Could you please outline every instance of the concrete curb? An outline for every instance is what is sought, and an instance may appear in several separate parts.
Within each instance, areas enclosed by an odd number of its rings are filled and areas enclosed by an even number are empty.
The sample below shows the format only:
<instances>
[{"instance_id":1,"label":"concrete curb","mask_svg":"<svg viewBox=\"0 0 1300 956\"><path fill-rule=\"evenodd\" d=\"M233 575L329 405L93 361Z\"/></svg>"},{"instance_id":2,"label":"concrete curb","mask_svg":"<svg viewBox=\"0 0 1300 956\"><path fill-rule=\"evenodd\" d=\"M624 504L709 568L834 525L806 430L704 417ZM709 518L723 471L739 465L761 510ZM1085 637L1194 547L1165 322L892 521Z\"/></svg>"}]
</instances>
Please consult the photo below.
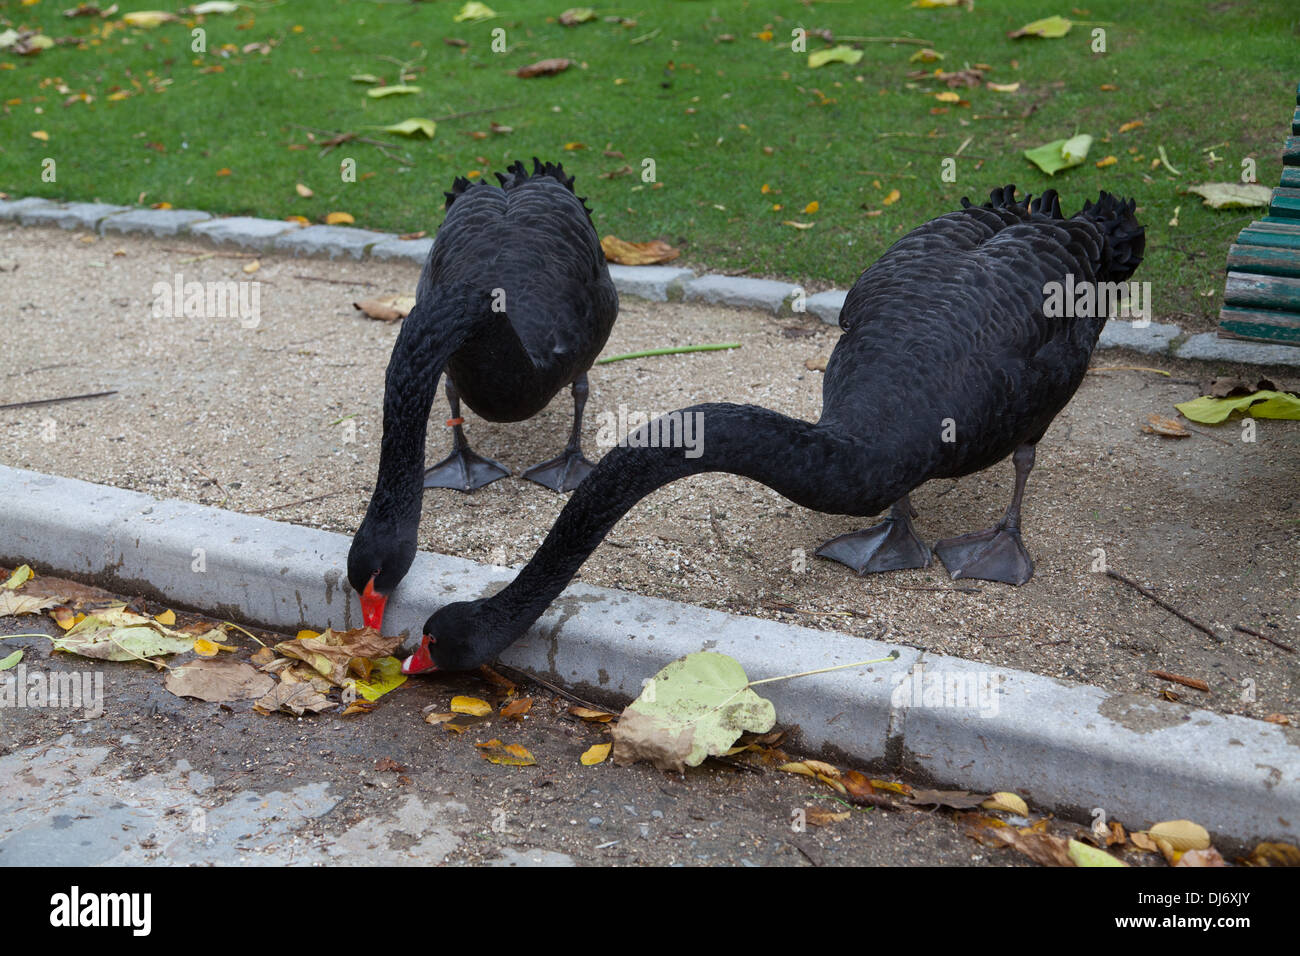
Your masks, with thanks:
<instances>
[{"instance_id":1,"label":"concrete curb","mask_svg":"<svg viewBox=\"0 0 1300 956\"><path fill-rule=\"evenodd\" d=\"M302 228L284 221L242 217L217 218L200 211L137 209L94 203L62 203L31 197L0 202L0 220L13 220L25 225L44 225L168 236L186 234L219 244L261 252L282 252L290 255L382 260L405 259L417 265L424 263L434 239L401 240L395 235L352 227L315 225ZM693 270L669 266L622 266L610 264L610 275L620 295L659 301L694 301L759 310L778 316L793 316L800 285L791 282L716 275L696 276ZM1186 360L1300 367L1300 347L1219 338L1215 333L1202 333L1182 340L1183 332L1177 325L1153 323L1137 328L1131 321L1110 320L1103 331L1097 349L1123 348ZM802 309L835 326L847 291L836 289L806 297Z\"/></svg>"},{"instance_id":2,"label":"concrete curb","mask_svg":"<svg viewBox=\"0 0 1300 956\"><path fill-rule=\"evenodd\" d=\"M798 725L805 747L832 757L917 772L941 785L983 790L1014 789L1035 805L1087 819L1096 806L1133 829L1174 817L1195 819L1221 839L1239 845L1262 839L1296 840L1300 826L1300 730L1109 691L899 647L899 660L765 685L783 726ZM0 562L32 565L282 631L359 624L359 605L343 573L349 537L183 502L0 466ZM702 649L730 654L754 679L884 656L896 648L869 641L576 583L502 659L508 664L601 697L626 701L640 692L643 681L671 660ZM515 572L422 551L389 608L386 625L418 637L424 618L444 603L492 594ZM957 686L970 691L966 706L950 695Z\"/></svg>"}]
</instances>

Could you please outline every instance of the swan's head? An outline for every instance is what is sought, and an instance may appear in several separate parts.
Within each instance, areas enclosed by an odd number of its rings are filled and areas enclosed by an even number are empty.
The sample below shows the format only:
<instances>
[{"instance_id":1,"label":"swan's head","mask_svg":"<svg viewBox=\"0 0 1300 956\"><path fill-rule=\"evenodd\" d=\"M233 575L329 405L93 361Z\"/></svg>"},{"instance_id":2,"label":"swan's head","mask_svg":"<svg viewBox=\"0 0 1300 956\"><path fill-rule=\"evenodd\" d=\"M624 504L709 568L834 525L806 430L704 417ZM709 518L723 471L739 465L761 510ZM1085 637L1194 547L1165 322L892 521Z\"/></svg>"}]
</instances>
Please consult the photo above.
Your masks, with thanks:
<instances>
[{"instance_id":1,"label":"swan's head","mask_svg":"<svg viewBox=\"0 0 1300 956\"><path fill-rule=\"evenodd\" d=\"M381 630L386 602L412 564L417 548L415 535L401 533L397 528L382 528L368 514L353 540L348 557L348 576L352 587L360 596L364 625Z\"/></svg>"},{"instance_id":2,"label":"swan's head","mask_svg":"<svg viewBox=\"0 0 1300 956\"><path fill-rule=\"evenodd\" d=\"M493 616L487 606L486 598L475 601L452 603L438 610L425 623L423 640L416 652L403 663L403 673L411 674L435 670L470 670L490 661L499 651L512 642L500 623L492 624Z\"/></svg>"}]
</instances>

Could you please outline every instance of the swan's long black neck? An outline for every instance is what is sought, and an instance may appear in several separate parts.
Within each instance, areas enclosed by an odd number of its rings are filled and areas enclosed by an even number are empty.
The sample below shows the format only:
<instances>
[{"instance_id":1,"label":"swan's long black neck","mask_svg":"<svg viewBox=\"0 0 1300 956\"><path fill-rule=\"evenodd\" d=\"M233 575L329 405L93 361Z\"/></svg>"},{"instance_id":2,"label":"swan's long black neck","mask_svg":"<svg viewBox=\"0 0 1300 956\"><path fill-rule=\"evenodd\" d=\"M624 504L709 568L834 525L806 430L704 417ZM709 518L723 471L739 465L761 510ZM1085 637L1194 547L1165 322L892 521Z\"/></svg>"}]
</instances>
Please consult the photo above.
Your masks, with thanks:
<instances>
[{"instance_id":1,"label":"swan's long black neck","mask_svg":"<svg viewBox=\"0 0 1300 956\"><path fill-rule=\"evenodd\" d=\"M698 415L703 427L698 457L690 457L683 447L617 447L607 453L574 493L538 551L511 584L485 603L483 615L495 623L483 640L500 646L484 649L493 655L522 635L560 593L613 526L640 500L671 481L706 472L728 472L758 481L800 505L821 512L861 515L876 514L907 492L909 477L895 461L880 458L870 446L827 427L796 419L759 407L725 404L703 404L673 414Z\"/></svg>"},{"instance_id":2,"label":"swan's long black neck","mask_svg":"<svg viewBox=\"0 0 1300 956\"><path fill-rule=\"evenodd\" d=\"M385 518L400 525L418 524L423 490L423 476L428 420L442 374L451 356L459 349L474 330L479 312L464 292L439 292L421 297L409 315L404 320L387 369L384 399L383 433L376 486L367 517Z\"/></svg>"}]
</instances>

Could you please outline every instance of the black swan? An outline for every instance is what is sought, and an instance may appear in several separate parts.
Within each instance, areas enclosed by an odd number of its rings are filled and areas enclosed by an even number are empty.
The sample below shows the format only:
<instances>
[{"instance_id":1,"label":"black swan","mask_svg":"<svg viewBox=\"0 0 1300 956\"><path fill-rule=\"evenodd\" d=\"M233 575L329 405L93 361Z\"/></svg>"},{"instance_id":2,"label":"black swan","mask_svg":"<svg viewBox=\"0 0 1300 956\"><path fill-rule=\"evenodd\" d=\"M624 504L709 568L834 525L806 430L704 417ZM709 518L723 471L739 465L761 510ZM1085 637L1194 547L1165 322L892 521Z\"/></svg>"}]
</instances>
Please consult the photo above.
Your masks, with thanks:
<instances>
[{"instance_id":1,"label":"black swan","mask_svg":"<svg viewBox=\"0 0 1300 956\"><path fill-rule=\"evenodd\" d=\"M909 492L931 478L956 477L982 470L1012 453L1017 480L1006 516L991 529L938 543L938 553L952 573L1022 584L1033 570L1019 535L1020 503L1038 440L1080 385L1106 316L1044 314L1052 282L1075 288L1127 279L1141 262L1145 235L1134 214L1136 204L1105 194L1070 219L1063 219L1054 190L1031 202L1015 202L1013 185L993 191L990 202L938 217L907 234L861 275L846 299L838 322L844 331L825 368L822 418L814 424L751 405L701 404L683 411L703 414L702 454L690 458L679 448L621 446L610 450L567 503L542 545L512 583L491 598L450 604L428 618L423 642L403 666L406 672L467 669L492 659L525 632L557 596L612 527L639 500L670 481L716 470L758 480L801 506L829 513L868 516L892 505L890 517L876 528L835 539L820 552L863 571L928 564L929 553L912 532Z\"/></svg>"},{"instance_id":2,"label":"black swan","mask_svg":"<svg viewBox=\"0 0 1300 956\"><path fill-rule=\"evenodd\" d=\"M468 491L510 474L504 467L471 451L462 432L460 399L487 421L518 422L538 414L564 386L571 385L575 408L573 428L563 453L526 471L523 476L560 492L575 488L594 466L581 454L580 437L588 370L608 339L618 311L618 299L589 211L560 165L535 160L531 176L520 161L497 175L501 188L457 178L446 198L447 214L419 280L416 302L396 340L386 374L383 434L376 487L348 555L348 580L361 596L365 624L380 628L385 602L414 561L423 487L447 487ZM423 472L428 418L444 369L455 445L449 458Z\"/></svg>"}]
</instances>

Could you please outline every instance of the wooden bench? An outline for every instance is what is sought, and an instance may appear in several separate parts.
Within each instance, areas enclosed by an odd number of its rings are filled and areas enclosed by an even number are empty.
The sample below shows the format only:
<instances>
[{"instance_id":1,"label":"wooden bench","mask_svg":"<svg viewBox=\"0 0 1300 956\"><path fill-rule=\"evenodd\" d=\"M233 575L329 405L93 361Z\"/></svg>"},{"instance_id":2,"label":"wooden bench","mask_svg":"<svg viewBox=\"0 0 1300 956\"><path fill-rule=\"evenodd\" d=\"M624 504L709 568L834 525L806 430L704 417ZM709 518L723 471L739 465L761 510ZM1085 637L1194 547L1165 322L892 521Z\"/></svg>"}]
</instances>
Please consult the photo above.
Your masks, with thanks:
<instances>
[{"instance_id":1,"label":"wooden bench","mask_svg":"<svg viewBox=\"0 0 1300 956\"><path fill-rule=\"evenodd\" d=\"M1273 190L1267 216L1244 229L1229 249L1227 260L1227 277L1219 324L1220 336L1300 346L1300 89L1299 85L1290 135L1286 140L1283 152L1283 170L1280 185Z\"/></svg>"}]
</instances>

